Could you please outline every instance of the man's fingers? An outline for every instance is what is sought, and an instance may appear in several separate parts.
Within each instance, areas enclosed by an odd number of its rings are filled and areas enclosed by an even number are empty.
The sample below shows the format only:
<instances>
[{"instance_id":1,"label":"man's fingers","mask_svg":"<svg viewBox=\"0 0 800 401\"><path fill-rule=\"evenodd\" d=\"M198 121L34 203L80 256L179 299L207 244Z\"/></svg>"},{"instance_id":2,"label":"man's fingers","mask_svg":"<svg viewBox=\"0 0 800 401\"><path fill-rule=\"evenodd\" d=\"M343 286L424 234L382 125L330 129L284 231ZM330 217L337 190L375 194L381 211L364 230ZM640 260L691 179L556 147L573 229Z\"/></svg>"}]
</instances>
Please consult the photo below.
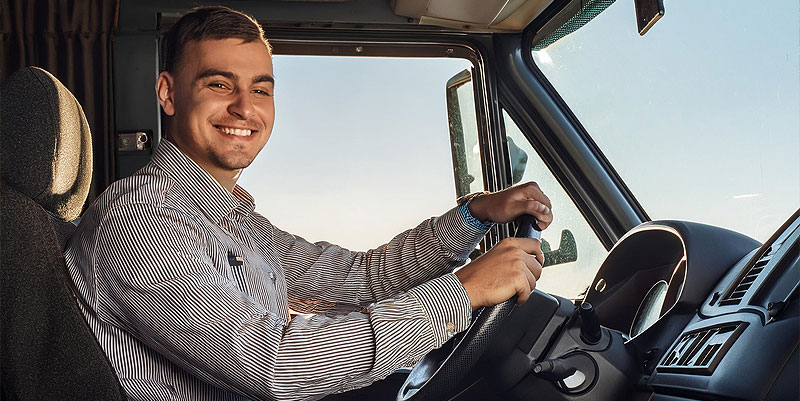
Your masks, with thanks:
<instances>
[{"instance_id":1,"label":"man's fingers","mask_svg":"<svg viewBox=\"0 0 800 401\"><path fill-rule=\"evenodd\" d=\"M542 229L546 228L553 221L552 212L552 204L548 196L543 193L537 183L533 182L530 182L523 185L521 193L525 198L522 203L523 213L527 213L536 217L540 224L539 225Z\"/></svg>"},{"instance_id":2,"label":"man's fingers","mask_svg":"<svg viewBox=\"0 0 800 401\"><path fill-rule=\"evenodd\" d=\"M552 211L550 207L536 200L526 200L523 205L525 213L532 215L536 218L539 223L539 228L543 229L547 228L553 220Z\"/></svg>"},{"instance_id":3,"label":"man's fingers","mask_svg":"<svg viewBox=\"0 0 800 401\"><path fill-rule=\"evenodd\" d=\"M531 181L488 195L475 198L470 204L470 212L473 216L482 220L489 220L499 223L507 223L524 214L531 214L537 218L541 229L546 228L553 221L551 210L552 206L549 198L542 192L537 183Z\"/></svg>"},{"instance_id":4,"label":"man's fingers","mask_svg":"<svg viewBox=\"0 0 800 401\"><path fill-rule=\"evenodd\" d=\"M526 265L528 269L533 275L536 280L538 280L542 274L543 256L541 261L539 260L540 254L536 255L530 255L530 259L526 260Z\"/></svg>"},{"instance_id":5,"label":"man's fingers","mask_svg":"<svg viewBox=\"0 0 800 401\"><path fill-rule=\"evenodd\" d=\"M538 266L539 268L543 265L544 261L544 256L540 245L528 253L528 251L525 252L528 257L525 261L527 266L531 268L534 266ZM538 275L537 278L538 280Z\"/></svg>"},{"instance_id":6,"label":"man's fingers","mask_svg":"<svg viewBox=\"0 0 800 401\"><path fill-rule=\"evenodd\" d=\"M552 206L551 202L548 196L545 194L543 192L536 182L530 182L521 186L523 198L535 200L543 204L548 207L548 208Z\"/></svg>"},{"instance_id":7,"label":"man's fingers","mask_svg":"<svg viewBox=\"0 0 800 401\"><path fill-rule=\"evenodd\" d=\"M523 286L518 290L517 295L518 296L517 301L518 305L525 303L529 297L532 290L535 286L536 282L536 278L530 270L524 269L525 276L527 280L527 285Z\"/></svg>"},{"instance_id":8,"label":"man's fingers","mask_svg":"<svg viewBox=\"0 0 800 401\"><path fill-rule=\"evenodd\" d=\"M539 241L531 238L516 238L512 237L503 239L499 244L455 273L467 292L473 309L480 306L494 305L509 299L511 295L516 294L518 304L524 303L528 298L537 281L541 277L543 257Z\"/></svg>"},{"instance_id":9,"label":"man's fingers","mask_svg":"<svg viewBox=\"0 0 800 401\"><path fill-rule=\"evenodd\" d=\"M537 280L541 273L541 269L538 274L535 274L529 267L526 272L526 277L528 280L529 289L528 290L529 292L533 289L535 288Z\"/></svg>"},{"instance_id":10,"label":"man's fingers","mask_svg":"<svg viewBox=\"0 0 800 401\"><path fill-rule=\"evenodd\" d=\"M530 255L541 253L541 245L539 240L531 238L521 238L512 237L503 241L513 241L507 244L518 247L526 253Z\"/></svg>"},{"instance_id":11,"label":"man's fingers","mask_svg":"<svg viewBox=\"0 0 800 401\"><path fill-rule=\"evenodd\" d=\"M529 297L530 295L530 291L526 291L525 289L520 289L517 295L516 305L521 305L525 303Z\"/></svg>"}]
</instances>

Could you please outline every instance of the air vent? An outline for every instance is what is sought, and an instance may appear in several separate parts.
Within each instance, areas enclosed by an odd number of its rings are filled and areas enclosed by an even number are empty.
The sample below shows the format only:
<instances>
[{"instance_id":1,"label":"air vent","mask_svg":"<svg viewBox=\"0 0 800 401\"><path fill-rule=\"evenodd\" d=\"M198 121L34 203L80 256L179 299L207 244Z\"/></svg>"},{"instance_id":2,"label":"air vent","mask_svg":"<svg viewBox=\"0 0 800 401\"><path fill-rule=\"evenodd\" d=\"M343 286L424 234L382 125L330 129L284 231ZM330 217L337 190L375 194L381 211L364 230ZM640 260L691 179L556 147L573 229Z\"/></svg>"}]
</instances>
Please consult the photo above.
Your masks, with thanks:
<instances>
[{"instance_id":1,"label":"air vent","mask_svg":"<svg viewBox=\"0 0 800 401\"><path fill-rule=\"evenodd\" d=\"M748 271L729 294L720 301L720 305L736 305L740 304L744 296L768 263L774 254L777 247L775 246L770 246L763 254L763 255Z\"/></svg>"},{"instance_id":2,"label":"air vent","mask_svg":"<svg viewBox=\"0 0 800 401\"><path fill-rule=\"evenodd\" d=\"M724 355L744 329L746 324L738 323L723 326L719 326L696 331L682 335L676 344L664 358L662 363L658 365L657 370L665 372L674 372L710 375L718 364Z\"/></svg>"},{"instance_id":3,"label":"air vent","mask_svg":"<svg viewBox=\"0 0 800 401\"><path fill-rule=\"evenodd\" d=\"M782 226L777 237L774 237L765 244L765 249L759 250L759 256L753 265L746 269L746 273L742 275L736 285L723 296L719 303L721 306L734 305L739 305L743 299L760 275L770 263L771 259L777 254L781 247L794 233L800 226L800 219L797 218L797 212L793 217ZM775 266L770 266L771 270Z\"/></svg>"}]
</instances>

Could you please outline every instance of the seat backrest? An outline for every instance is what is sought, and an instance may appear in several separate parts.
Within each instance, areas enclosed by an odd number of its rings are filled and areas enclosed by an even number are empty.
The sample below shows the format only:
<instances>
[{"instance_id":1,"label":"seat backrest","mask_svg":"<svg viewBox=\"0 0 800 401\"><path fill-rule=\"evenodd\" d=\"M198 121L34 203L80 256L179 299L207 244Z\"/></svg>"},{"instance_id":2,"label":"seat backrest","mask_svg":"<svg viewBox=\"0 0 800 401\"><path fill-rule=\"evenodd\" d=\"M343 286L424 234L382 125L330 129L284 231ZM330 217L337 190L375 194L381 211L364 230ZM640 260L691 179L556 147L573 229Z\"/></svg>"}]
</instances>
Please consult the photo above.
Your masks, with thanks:
<instances>
[{"instance_id":1,"label":"seat backrest","mask_svg":"<svg viewBox=\"0 0 800 401\"><path fill-rule=\"evenodd\" d=\"M91 136L83 111L74 96L52 75L40 68L28 67L13 74L2 84L0 145L2 149L0 194L2 199L0 259L0 370L3 400L123 400L125 396L115 373L80 311L66 267L61 244L52 223L56 223L64 240L72 229L70 221L78 217L88 194L92 170Z\"/></svg>"}]
</instances>

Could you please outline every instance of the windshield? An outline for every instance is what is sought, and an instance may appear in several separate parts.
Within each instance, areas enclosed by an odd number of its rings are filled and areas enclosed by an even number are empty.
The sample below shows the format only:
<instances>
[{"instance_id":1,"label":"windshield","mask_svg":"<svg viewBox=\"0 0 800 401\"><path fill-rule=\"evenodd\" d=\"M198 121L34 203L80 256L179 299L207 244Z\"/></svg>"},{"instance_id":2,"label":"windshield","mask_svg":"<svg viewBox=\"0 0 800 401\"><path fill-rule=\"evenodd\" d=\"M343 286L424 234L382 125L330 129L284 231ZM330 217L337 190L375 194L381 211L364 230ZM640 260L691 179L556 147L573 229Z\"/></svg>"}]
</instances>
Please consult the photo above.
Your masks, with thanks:
<instances>
[{"instance_id":1,"label":"windshield","mask_svg":"<svg viewBox=\"0 0 800 401\"><path fill-rule=\"evenodd\" d=\"M652 219L682 219L723 226L764 241L800 206L800 74L800 7L797 1L731 2L726 0L668 2L665 15L642 38L637 33L633 1L618 1L579 30L532 54L535 62L599 146Z\"/></svg>"}]
</instances>

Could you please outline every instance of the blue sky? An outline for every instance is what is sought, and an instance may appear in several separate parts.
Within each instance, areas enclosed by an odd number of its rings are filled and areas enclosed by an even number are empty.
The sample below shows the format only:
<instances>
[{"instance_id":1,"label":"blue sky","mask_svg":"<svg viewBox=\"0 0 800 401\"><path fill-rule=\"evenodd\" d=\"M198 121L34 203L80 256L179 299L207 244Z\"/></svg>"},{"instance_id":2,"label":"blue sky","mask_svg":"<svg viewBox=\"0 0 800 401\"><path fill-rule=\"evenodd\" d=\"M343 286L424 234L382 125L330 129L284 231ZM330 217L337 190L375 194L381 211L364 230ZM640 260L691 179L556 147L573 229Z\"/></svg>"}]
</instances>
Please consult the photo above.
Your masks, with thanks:
<instances>
[{"instance_id":1,"label":"blue sky","mask_svg":"<svg viewBox=\"0 0 800 401\"><path fill-rule=\"evenodd\" d=\"M555 43L535 58L653 218L679 218L725 226L763 240L800 205L800 131L798 70L800 42L798 1L742 2L668 1L666 14L643 39L637 36L631 1L619 1L580 31ZM257 209L282 228L313 240L326 240L359 250L382 244L398 232L451 207L455 198L444 96L445 81L470 65L465 60L277 56L275 60L276 88L276 122L272 138L254 164L246 170L239 182L257 198Z\"/></svg>"}]
</instances>

